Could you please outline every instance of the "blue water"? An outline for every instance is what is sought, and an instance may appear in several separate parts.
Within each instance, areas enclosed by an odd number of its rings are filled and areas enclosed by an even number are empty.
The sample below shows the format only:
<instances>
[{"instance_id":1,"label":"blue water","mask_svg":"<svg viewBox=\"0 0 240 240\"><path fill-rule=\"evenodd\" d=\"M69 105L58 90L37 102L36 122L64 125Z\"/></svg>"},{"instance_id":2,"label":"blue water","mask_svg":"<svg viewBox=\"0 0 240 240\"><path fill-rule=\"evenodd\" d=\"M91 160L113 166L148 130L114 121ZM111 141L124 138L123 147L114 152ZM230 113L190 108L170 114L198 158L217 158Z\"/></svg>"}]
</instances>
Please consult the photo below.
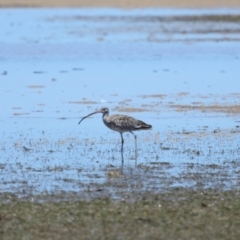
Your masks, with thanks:
<instances>
[{"instance_id":1,"label":"blue water","mask_svg":"<svg viewBox=\"0 0 240 240\"><path fill-rule=\"evenodd\" d=\"M107 166L112 165L117 168L121 166L120 143L120 135L106 128L103 124L100 115L85 120L79 127L77 123L80 118L103 106L109 106L111 113L117 113L119 108L141 108L142 112L123 112L153 125L153 131L137 132L139 153L137 164L150 164L155 161L169 162L173 167L166 170L166 174L178 176L184 169L184 164L191 162L205 164L228 164L229 174L233 176L231 161L238 161L239 137L238 126L239 116L223 113L192 111L180 112L168 107L172 104L185 104L190 105L194 102L199 102L204 105L219 104L225 105L238 104L240 97L240 86L239 82L240 70L240 22L205 20L193 20L197 17L240 15L240 10L225 9L207 10L144 9L140 10L96 9L0 9L0 23L1 29L0 46L0 93L2 105L0 114L1 132L1 153L0 164L2 191L18 192L19 188L35 193L43 191L66 190L73 191L92 182L107 182ZM124 157L126 173L135 168L134 141L131 135L127 134ZM226 180L225 187L232 188L232 178ZM187 181L175 184L186 186L190 185ZM213 136L213 130L221 130L219 134ZM193 17L178 21L178 17ZM200 155L196 157L195 150L200 150ZM191 135L184 135L184 131L190 131ZM151 183L146 180L146 187L150 187ZM165 152L161 147L171 148ZM26 152L24 146L32 150ZM158 98L153 95L165 95Z\"/></svg>"}]
</instances>

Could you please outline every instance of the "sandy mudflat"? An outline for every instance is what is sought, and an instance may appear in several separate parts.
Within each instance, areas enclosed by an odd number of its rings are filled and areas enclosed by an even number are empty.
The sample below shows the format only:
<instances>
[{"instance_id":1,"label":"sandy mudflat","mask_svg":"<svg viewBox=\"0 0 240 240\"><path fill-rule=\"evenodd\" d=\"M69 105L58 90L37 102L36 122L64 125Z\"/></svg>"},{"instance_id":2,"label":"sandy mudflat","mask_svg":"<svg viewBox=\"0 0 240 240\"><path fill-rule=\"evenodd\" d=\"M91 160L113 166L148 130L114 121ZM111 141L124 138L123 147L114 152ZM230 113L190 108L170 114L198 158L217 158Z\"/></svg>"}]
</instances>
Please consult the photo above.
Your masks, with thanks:
<instances>
[{"instance_id":1,"label":"sandy mudflat","mask_svg":"<svg viewBox=\"0 0 240 240\"><path fill-rule=\"evenodd\" d=\"M139 1L133 0L114 0L116 1L108 0L51 0L53 1L45 0L1 0L0 5L2 7L110 7L131 8L135 8L158 7L165 7L200 8L224 7L240 7L240 0L203 0L199 1L195 0L137 0Z\"/></svg>"}]
</instances>

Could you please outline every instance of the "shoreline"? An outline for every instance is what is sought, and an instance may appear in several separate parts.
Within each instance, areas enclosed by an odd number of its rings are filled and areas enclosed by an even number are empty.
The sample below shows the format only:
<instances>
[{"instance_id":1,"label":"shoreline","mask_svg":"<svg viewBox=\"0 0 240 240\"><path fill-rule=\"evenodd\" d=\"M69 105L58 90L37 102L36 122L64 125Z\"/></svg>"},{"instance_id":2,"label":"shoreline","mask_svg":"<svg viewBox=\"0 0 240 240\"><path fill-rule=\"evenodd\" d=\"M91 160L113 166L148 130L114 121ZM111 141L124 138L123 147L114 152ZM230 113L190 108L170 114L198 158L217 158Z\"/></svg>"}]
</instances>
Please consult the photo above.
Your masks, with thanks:
<instances>
[{"instance_id":1,"label":"shoreline","mask_svg":"<svg viewBox=\"0 0 240 240\"><path fill-rule=\"evenodd\" d=\"M43 0L2 0L0 4L0 8L20 8L24 7L29 8L72 8L77 7L82 8L80 7L87 8L124 8L130 9L137 8L171 8L209 8L240 8L240 0L228 0L230 1L224 0L221 1L217 0L209 1L205 0L198 2L200 1L183 0L180 2L176 0L163 0L159 1L155 0L148 0L150 1L144 0L137 1L132 0L125 2L126 1L115 0L114 2L109 0L97 1L89 0L91 1L83 0L55 0L51 1Z\"/></svg>"}]
</instances>

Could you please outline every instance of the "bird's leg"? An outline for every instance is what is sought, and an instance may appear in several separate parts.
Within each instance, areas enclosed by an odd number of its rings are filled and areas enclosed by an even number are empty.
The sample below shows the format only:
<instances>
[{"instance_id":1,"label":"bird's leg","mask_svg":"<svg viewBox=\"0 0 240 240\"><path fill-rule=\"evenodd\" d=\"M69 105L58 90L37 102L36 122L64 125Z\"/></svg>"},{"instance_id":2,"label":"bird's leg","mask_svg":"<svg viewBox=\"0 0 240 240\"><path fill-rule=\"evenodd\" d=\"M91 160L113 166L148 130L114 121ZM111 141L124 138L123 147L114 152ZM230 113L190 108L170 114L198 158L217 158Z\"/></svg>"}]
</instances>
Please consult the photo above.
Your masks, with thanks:
<instances>
[{"instance_id":1,"label":"bird's leg","mask_svg":"<svg viewBox=\"0 0 240 240\"><path fill-rule=\"evenodd\" d=\"M131 130L130 133L132 133L134 135L135 141L135 156L137 159L137 137Z\"/></svg>"},{"instance_id":2,"label":"bird's leg","mask_svg":"<svg viewBox=\"0 0 240 240\"><path fill-rule=\"evenodd\" d=\"M121 139L121 151L123 154L123 148L124 140L121 132L120 131Z\"/></svg>"},{"instance_id":3,"label":"bird's leg","mask_svg":"<svg viewBox=\"0 0 240 240\"><path fill-rule=\"evenodd\" d=\"M135 147L137 150L137 137L131 130L130 133L134 135L135 141Z\"/></svg>"}]
</instances>

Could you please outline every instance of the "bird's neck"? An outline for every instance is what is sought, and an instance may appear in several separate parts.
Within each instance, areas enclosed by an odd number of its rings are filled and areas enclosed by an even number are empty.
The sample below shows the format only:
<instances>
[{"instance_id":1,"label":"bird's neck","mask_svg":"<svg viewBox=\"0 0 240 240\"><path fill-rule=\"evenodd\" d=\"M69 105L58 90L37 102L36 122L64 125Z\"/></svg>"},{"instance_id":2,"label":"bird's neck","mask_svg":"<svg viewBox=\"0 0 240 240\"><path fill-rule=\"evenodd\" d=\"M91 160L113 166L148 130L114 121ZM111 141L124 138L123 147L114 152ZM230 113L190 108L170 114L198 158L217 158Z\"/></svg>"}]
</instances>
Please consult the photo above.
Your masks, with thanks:
<instances>
[{"instance_id":1,"label":"bird's neck","mask_svg":"<svg viewBox=\"0 0 240 240\"><path fill-rule=\"evenodd\" d=\"M109 116L109 113L107 112L105 113L103 113L102 118L104 119Z\"/></svg>"}]
</instances>

